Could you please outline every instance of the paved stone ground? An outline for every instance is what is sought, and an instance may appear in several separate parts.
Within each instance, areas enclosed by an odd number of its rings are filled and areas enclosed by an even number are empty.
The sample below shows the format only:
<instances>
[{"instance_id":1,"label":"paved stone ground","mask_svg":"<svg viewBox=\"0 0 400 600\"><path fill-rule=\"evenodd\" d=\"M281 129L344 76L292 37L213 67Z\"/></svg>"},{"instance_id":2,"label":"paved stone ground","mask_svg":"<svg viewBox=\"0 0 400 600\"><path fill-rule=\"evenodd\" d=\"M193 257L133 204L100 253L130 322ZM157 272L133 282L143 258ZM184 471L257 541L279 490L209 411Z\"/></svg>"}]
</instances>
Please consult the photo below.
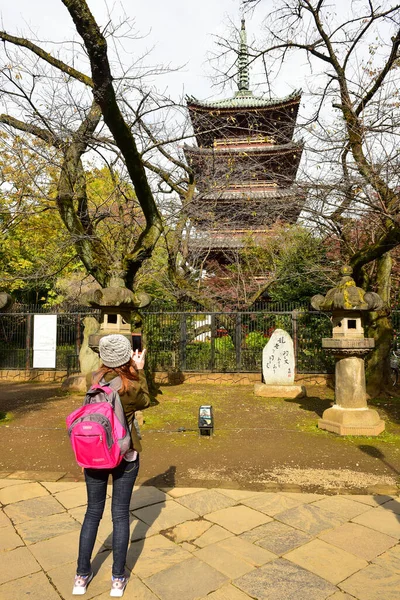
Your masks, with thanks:
<instances>
[{"instance_id":1,"label":"paved stone ground","mask_svg":"<svg viewBox=\"0 0 400 600\"><path fill-rule=\"evenodd\" d=\"M225 489L179 488L159 488L147 485L135 488L131 502L132 530L127 563L132 575L124 596L128 600L247 600L251 598L259 600L396 600L400 599L400 499L398 495L343 495L331 496L283 491L278 493ZM0 600L54 600L70 598L75 567L80 526L84 516L86 496L84 482L61 480L64 473L46 473L46 480L36 481L34 472L0 473ZM109 597L111 531L110 504L108 500L96 543L93 562L95 576L84 597L102 600Z\"/></svg>"}]
</instances>

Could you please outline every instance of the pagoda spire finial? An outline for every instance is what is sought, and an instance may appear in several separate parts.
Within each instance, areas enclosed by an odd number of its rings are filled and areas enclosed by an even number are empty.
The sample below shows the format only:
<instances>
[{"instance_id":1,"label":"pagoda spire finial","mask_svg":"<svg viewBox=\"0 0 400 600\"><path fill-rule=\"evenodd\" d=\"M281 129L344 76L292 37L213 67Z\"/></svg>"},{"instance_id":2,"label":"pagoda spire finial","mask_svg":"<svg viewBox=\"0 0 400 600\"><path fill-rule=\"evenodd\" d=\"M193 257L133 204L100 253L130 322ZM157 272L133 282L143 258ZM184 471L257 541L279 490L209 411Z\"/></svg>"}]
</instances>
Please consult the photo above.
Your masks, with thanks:
<instances>
[{"instance_id":1,"label":"pagoda spire finial","mask_svg":"<svg viewBox=\"0 0 400 600\"><path fill-rule=\"evenodd\" d=\"M245 26L245 20L242 16L241 24L240 39L239 49L238 64L238 86L239 92L245 91L249 91L249 76L248 55L247 38Z\"/></svg>"}]
</instances>

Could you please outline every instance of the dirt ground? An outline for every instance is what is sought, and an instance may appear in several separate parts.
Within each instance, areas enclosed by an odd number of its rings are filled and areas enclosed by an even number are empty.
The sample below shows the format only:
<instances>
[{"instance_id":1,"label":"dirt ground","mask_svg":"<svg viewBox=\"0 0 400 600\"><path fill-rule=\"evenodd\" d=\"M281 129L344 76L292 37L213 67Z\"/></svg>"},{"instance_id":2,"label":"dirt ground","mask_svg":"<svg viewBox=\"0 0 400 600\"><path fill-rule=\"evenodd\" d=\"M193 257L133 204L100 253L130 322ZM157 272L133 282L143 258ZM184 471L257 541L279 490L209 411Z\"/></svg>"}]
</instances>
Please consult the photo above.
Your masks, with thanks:
<instances>
[{"instance_id":1,"label":"dirt ground","mask_svg":"<svg viewBox=\"0 0 400 600\"><path fill-rule=\"evenodd\" d=\"M317 429L317 422L323 411L332 404L333 390L321 387L309 388L307 398L295 401L254 397L252 386L184 385L162 386L155 404L145 411L142 430L144 451L141 456L140 482L195 487L223 487L265 489L287 489L333 493L365 493L380 486L396 486L400 481L400 397L371 401L386 423L386 431L378 437L342 437ZM65 427L65 416L82 403L82 396L64 394L56 384L2 384L0 388L0 471L62 471L67 478L82 478L81 470L75 463ZM197 425L198 406L210 403L214 408L215 432L212 437L199 436Z\"/></svg>"}]
</instances>

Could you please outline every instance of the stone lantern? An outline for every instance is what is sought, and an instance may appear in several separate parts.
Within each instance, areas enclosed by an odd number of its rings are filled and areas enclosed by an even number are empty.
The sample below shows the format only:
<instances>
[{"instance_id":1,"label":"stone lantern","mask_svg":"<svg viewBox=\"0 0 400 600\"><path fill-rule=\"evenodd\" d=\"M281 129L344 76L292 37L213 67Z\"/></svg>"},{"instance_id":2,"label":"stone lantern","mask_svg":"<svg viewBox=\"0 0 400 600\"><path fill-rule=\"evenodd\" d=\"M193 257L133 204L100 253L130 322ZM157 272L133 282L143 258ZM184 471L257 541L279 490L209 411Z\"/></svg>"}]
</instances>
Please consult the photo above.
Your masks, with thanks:
<instances>
[{"instance_id":1,"label":"stone lantern","mask_svg":"<svg viewBox=\"0 0 400 600\"><path fill-rule=\"evenodd\" d=\"M85 295L85 300L90 306L100 309L100 321L91 316L84 317L84 335L79 355L80 373L69 376L63 383L62 387L70 391L86 391L87 387L86 375L98 369L100 362L98 352L100 339L104 336L117 333L125 336L132 345L131 323L133 314L150 303L151 299L146 293L135 293L125 287L123 280L119 277L113 277L110 282L110 286Z\"/></svg>"},{"instance_id":2,"label":"stone lantern","mask_svg":"<svg viewBox=\"0 0 400 600\"><path fill-rule=\"evenodd\" d=\"M131 324L131 320L132 312L136 312L137 309L146 307L150 302L150 297L145 293L135 293L126 288L122 279L115 277L110 281L110 287L95 291L86 298L88 303L92 306L100 309L100 326L98 331L89 335L89 347L97 353L100 339L104 336L117 333L126 336L132 343Z\"/></svg>"},{"instance_id":3,"label":"stone lantern","mask_svg":"<svg viewBox=\"0 0 400 600\"><path fill-rule=\"evenodd\" d=\"M367 407L367 401L364 358L374 347L376 341L372 338L364 338L363 320L362 315L367 311L375 311L383 308L384 302L377 293L367 292L357 287L351 276L352 272L351 267L345 266L341 271L343 276L339 284L334 288L328 291L325 297L321 295L314 296L311 301L313 308L321 311L332 312L332 338L323 338L322 347L335 356L335 404L324 412L318 423L318 427L342 435L364 435L375 436L380 434L385 427L376 410Z\"/></svg>"}]
</instances>

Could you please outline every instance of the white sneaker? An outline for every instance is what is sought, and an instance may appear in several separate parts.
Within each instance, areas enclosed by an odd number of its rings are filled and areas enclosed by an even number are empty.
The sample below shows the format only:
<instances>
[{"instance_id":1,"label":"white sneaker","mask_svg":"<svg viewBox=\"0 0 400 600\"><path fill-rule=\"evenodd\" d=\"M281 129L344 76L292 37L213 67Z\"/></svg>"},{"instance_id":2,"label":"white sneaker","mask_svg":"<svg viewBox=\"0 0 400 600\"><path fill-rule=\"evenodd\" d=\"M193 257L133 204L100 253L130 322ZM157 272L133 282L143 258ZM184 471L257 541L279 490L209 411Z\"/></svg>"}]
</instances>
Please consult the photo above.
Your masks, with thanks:
<instances>
[{"instance_id":1,"label":"white sneaker","mask_svg":"<svg viewBox=\"0 0 400 600\"><path fill-rule=\"evenodd\" d=\"M110 594L111 597L122 597L124 593L125 588L128 582L128 577L124 576L119 578L112 576L112 582Z\"/></svg>"},{"instance_id":2,"label":"white sneaker","mask_svg":"<svg viewBox=\"0 0 400 600\"><path fill-rule=\"evenodd\" d=\"M88 585L93 578L93 572L90 573L90 574L86 576L76 575L75 574L74 585L72 592L73 595L83 595L86 593Z\"/></svg>"}]
</instances>

